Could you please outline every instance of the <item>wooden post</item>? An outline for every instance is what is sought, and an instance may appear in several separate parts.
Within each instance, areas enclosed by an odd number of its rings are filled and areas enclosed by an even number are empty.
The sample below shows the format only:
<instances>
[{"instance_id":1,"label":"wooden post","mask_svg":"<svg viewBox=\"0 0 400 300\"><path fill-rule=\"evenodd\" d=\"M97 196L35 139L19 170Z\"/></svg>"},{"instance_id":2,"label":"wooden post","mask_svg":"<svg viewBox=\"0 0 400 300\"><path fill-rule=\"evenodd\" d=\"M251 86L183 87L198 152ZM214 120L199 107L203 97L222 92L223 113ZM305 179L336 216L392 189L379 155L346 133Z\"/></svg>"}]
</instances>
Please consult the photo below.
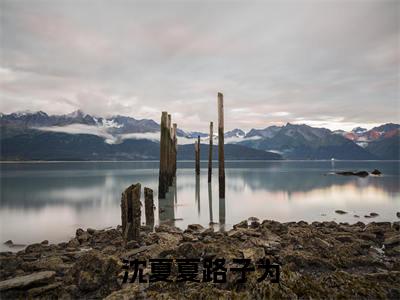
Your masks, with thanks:
<instances>
[{"instance_id":1,"label":"wooden post","mask_svg":"<svg viewBox=\"0 0 400 300\"><path fill-rule=\"evenodd\" d=\"M167 126L168 124L168 112L162 112L160 130L160 157L159 178L159 182L158 197L165 200L165 195L167 191L168 185L168 173L167 169L168 165L168 154L169 134L169 130Z\"/></svg>"},{"instance_id":2,"label":"wooden post","mask_svg":"<svg viewBox=\"0 0 400 300\"><path fill-rule=\"evenodd\" d=\"M152 189L145 187L144 189L145 205L145 209L146 225L153 227L154 225L154 208L153 191Z\"/></svg>"},{"instance_id":3,"label":"wooden post","mask_svg":"<svg viewBox=\"0 0 400 300\"><path fill-rule=\"evenodd\" d=\"M198 136L198 140L195 144L195 161L196 159L195 165L196 171L196 175L200 175L200 136Z\"/></svg>"},{"instance_id":4,"label":"wooden post","mask_svg":"<svg viewBox=\"0 0 400 300\"><path fill-rule=\"evenodd\" d=\"M213 122L210 122L210 128L209 139L210 137L209 146L209 151L208 168L208 181L210 184L212 177L212 159L213 141Z\"/></svg>"},{"instance_id":5,"label":"wooden post","mask_svg":"<svg viewBox=\"0 0 400 300\"><path fill-rule=\"evenodd\" d=\"M121 202L121 210L122 228L123 238L127 241L134 240L138 241L140 236L141 216L141 205L140 201L141 191L141 187L140 182L129 187L122 193Z\"/></svg>"},{"instance_id":6,"label":"wooden post","mask_svg":"<svg viewBox=\"0 0 400 300\"><path fill-rule=\"evenodd\" d=\"M171 165L172 167L172 154L171 156L172 148L172 135L171 120L171 116L172 115L168 114L168 121L167 125L168 129L168 151L167 158L168 156L167 169L168 178L167 183L167 190L172 184L172 170Z\"/></svg>"},{"instance_id":7,"label":"wooden post","mask_svg":"<svg viewBox=\"0 0 400 300\"><path fill-rule=\"evenodd\" d=\"M173 152L173 177L176 177L177 163L177 125L175 122L173 125L173 148L172 146Z\"/></svg>"},{"instance_id":8,"label":"wooden post","mask_svg":"<svg viewBox=\"0 0 400 300\"><path fill-rule=\"evenodd\" d=\"M224 121L223 100L223 95L222 93L218 93L218 136L219 140L218 147L219 172L219 197L221 198L225 198L225 177L224 156Z\"/></svg>"}]
</instances>

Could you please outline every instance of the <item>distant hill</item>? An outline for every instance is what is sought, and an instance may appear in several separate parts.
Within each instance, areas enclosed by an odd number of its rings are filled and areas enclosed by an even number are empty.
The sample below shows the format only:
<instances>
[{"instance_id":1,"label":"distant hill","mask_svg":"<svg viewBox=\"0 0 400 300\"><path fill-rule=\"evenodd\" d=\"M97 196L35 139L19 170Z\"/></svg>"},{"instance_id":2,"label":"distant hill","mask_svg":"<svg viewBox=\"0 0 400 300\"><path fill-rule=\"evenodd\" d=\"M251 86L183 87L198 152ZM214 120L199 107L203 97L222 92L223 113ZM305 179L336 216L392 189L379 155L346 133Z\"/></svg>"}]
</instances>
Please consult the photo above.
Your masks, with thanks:
<instances>
[{"instance_id":1,"label":"distant hill","mask_svg":"<svg viewBox=\"0 0 400 300\"><path fill-rule=\"evenodd\" d=\"M281 155L275 153L263 151L258 150L247 147L241 145L231 144L226 144L224 150L225 148L225 159L228 160L278 160L282 159ZM192 144L190 145L182 145L178 147L178 160L190 160L194 159L194 145ZM201 144L200 151L200 160L208 160L209 145L205 144ZM218 147L214 145L213 148L213 158L214 160L218 159Z\"/></svg>"},{"instance_id":2,"label":"distant hill","mask_svg":"<svg viewBox=\"0 0 400 300\"><path fill-rule=\"evenodd\" d=\"M22 134L12 136L1 140L0 156L1 160L64 160L69 161L74 160L78 161L93 160L159 160L159 143L144 139L129 139L117 144L109 144L105 143L103 138L95 135L81 134L71 134L52 132L45 132L37 130L30 130ZM281 159L281 155L253 149L238 145L226 145L225 150L225 159L230 160L260 160L258 159L270 160ZM178 160L190 160L194 159L194 149L193 145L182 145L178 147ZM201 145L201 159L207 159L208 155L208 145ZM217 147L213 147L214 158L217 159Z\"/></svg>"}]
</instances>

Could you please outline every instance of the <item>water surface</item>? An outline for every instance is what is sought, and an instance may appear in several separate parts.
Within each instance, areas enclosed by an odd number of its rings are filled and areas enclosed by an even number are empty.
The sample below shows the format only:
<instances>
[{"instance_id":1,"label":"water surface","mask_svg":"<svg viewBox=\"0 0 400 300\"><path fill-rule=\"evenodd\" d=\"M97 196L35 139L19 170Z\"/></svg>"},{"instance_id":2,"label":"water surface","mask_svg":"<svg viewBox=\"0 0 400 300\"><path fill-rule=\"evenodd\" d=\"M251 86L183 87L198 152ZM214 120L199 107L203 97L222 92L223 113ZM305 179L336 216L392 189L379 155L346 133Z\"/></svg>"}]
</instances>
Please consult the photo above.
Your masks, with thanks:
<instances>
[{"instance_id":1,"label":"water surface","mask_svg":"<svg viewBox=\"0 0 400 300\"><path fill-rule=\"evenodd\" d=\"M218 223L217 228L222 227L228 229L234 224L250 217L278 220L282 222L304 220L309 222L316 221L334 220L338 222L348 222L393 221L397 220L396 213L400 208L399 162L367 161L369 162L334 161L236 161L226 163L226 199L218 199L218 170L215 162L212 184L208 185L206 162L202 162L201 176L197 178L194 173L194 162L179 162L176 183L166 199L158 200L157 196L158 178L158 162L64 162L42 163L1 163L0 240L1 251L9 248L1 244L10 238L15 243L28 244L46 239L52 242L64 241L72 237L78 227L104 228L120 224L120 199L122 191L131 184L139 182L144 186L153 188L157 209L155 213L157 223L166 221L184 229L188 224L197 223L207 226L211 222ZM364 178L339 176L330 173L342 170L372 170L379 168L384 175ZM378 217L371 219L363 217L372 212L379 213ZM346 215L339 215L334 212L338 209L348 211Z\"/></svg>"}]
</instances>

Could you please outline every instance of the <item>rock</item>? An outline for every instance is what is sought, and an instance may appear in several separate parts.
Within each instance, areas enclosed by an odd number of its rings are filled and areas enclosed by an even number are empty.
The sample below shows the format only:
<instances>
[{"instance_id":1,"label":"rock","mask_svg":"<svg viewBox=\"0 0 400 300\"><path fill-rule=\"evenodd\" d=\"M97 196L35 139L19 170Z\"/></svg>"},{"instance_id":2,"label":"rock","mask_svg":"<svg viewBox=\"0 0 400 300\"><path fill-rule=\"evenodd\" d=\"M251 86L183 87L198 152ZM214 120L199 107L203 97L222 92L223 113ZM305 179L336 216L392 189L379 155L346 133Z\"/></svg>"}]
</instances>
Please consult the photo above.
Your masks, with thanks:
<instances>
[{"instance_id":1,"label":"rock","mask_svg":"<svg viewBox=\"0 0 400 300\"><path fill-rule=\"evenodd\" d=\"M353 237L349 235L338 235L340 236L335 236L335 239L342 242L346 243L350 243L353 242Z\"/></svg>"},{"instance_id":2,"label":"rock","mask_svg":"<svg viewBox=\"0 0 400 300\"><path fill-rule=\"evenodd\" d=\"M29 245L25 248L25 253L34 253L34 252L38 253L42 252L45 246L41 244L37 243Z\"/></svg>"},{"instance_id":3,"label":"rock","mask_svg":"<svg viewBox=\"0 0 400 300\"><path fill-rule=\"evenodd\" d=\"M335 210L335 213L340 214L347 214L347 212L342 210Z\"/></svg>"},{"instance_id":4,"label":"rock","mask_svg":"<svg viewBox=\"0 0 400 300\"><path fill-rule=\"evenodd\" d=\"M29 262L38 260L40 256L40 254L35 254L37 255L26 255L22 256L23 261L25 261Z\"/></svg>"},{"instance_id":5,"label":"rock","mask_svg":"<svg viewBox=\"0 0 400 300\"><path fill-rule=\"evenodd\" d=\"M354 176L365 177L369 175L370 174L366 171L353 172L351 171L344 171L342 172L336 172L337 175L350 176Z\"/></svg>"},{"instance_id":6,"label":"rock","mask_svg":"<svg viewBox=\"0 0 400 300\"><path fill-rule=\"evenodd\" d=\"M89 234L90 233L84 232L80 234L76 237L80 244L82 244L88 241L91 237L91 235Z\"/></svg>"},{"instance_id":7,"label":"rock","mask_svg":"<svg viewBox=\"0 0 400 300\"><path fill-rule=\"evenodd\" d=\"M4 242L4 245L12 246L13 245L13 241L11 240L7 240L9 241Z\"/></svg>"},{"instance_id":8,"label":"rock","mask_svg":"<svg viewBox=\"0 0 400 300\"><path fill-rule=\"evenodd\" d=\"M178 257L189 258L197 258L201 257L201 254L204 247L202 243L197 242L197 243L186 242L181 244L180 244L177 249L177 251Z\"/></svg>"},{"instance_id":9,"label":"rock","mask_svg":"<svg viewBox=\"0 0 400 300\"><path fill-rule=\"evenodd\" d=\"M187 230L190 231L199 232L205 229L204 228L202 225L198 224L189 224Z\"/></svg>"},{"instance_id":10,"label":"rock","mask_svg":"<svg viewBox=\"0 0 400 300\"><path fill-rule=\"evenodd\" d=\"M59 271L63 269L64 267L63 260L59 257L55 256L53 257L47 257L39 259L34 261L28 262L24 262L21 266L21 268L25 271L29 272L36 271L42 271L46 270L53 271Z\"/></svg>"},{"instance_id":11,"label":"rock","mask_svg":"<svg viewBox=\"0 0 400 300\"><path fill-rule=\"evenodd\" d=\"M370 212L370 217L375 217L379 216L379 214L374 212L372 212L371 214Z\"/></svg>"},{"instance_id":12,"label":"rock","mask_svg":"<svg viewBox=\"0 0 400 300\"><path fill-rule=\"evenodd\" d=\"M118 287L117 276L121 269L116 259L110 256L105 256L97 251L93 250L82 255L78 260L70 271L70 275L74 284L84 293L98 290L98 296L105 296Z\"/></svg>"},{"instance_id":13,"label":"rock","mask_svg":"<svg viewBox=\"0 0 400 300\"><path fill-rule=\"evenodd\" d=\"M189 233L187 233L185 232L182 236L182 241L185 242L191 242L198 241L198 238L197 238L193 235Z\"/></svg>"},{"instance_id":14,"label":"rock","mask_svg":"<svg viewBox=\"0 0 400 300\"><path fill-rule=\"evenodd\" d=\"M353 217L357 218L361 217L359 215L354 215Z\"/></svg>"},{"instance_id":15,"label":"rock","mask_svg":"<svg viewBox=\"0 0 400 300\"><path fill-rule=\"evenodd\" d=\"M113 254L117 252L117 248L114 246L109 245L111 246L106 246L103 250L102 248L102 253L107 254Z\"/></svg>"},{"instance_id":16,"label":"rock","mask_svg":"<svg viewBox=\"0 0 400 300\"><path fill-rule=\"evenodd\" d=\"M58 283L54 283L47 285L30 289L28 292L29 297L27 298L37 297L42 295L50 291L53 291L62 287L62 285L59 281ZM54 295L54 298L58 298L57 295Z\"/></svg>"},{"instance_id":17,"label":"rock","mask_svg":"<svg viewBox=\"0 0 400 300\"><path fill-rule=\"evenodd\" d=\"M86 232L81 228L78 228L76 231L76 237L77 237L83 234L84 233Z\"/></svg>"},{"instance_id":18,"label":"rock","mask_svg":"<svg viewBox=\"0 0 400 300\"><path fill-rule=\"evenodd\" d=\"M384 244L386 248L392 248L400 245L400 235L398 234L384 240Z\"/></svg>"},{"instance_id":19,"label":"rock","mask_svg":"<svg viewBox=\"0 0 400 300\"><path fill-rule=\"evenodd\" d=\"M400 223L398 220L397 222L393 222L393 228L398 231L400 231Z\"/></svg>"},{"instance_id":20,"label":"rock","mask_svg":"<svg viewBox=\"0 0 400 300\"><path fill-rule=\"evenodd\" d=\"M68 242L67 247L72 248L77 248L81 245L80 244L77 238L74 238L72 239Z\"/></svg>"},{"instance_id":21,"label":"rock","mask_svg":"<svg viewBox=\"0 0 400 300\"><path fill-rule=\"evenodd\" d=\"M260 227L260 222L255 220L253 220L252 222L251 220L250 227L251 228L255 229Z\"/></svg>"},{"instance_id":22,"label":"rock","mask_svg":"<svg viewBox=\"0 0 400 300\"><path fill-rule=\"evenodd\" d=\"M149 251L157 247L157 245L156 244L152 244L154 245L145 246L135 249L126 252L121 256L124 258L128 258L135 255L140 253Z\"/></svg>"},{"instance_id":23,"label":"rock","mask_svg":"<svg viewBox=\"0 0 400 300\"><path fill-rule=\"evenodd\" d=\"M400 218L400 212L397 212L396 214L397 218Z\"/></svg>"},{"instance_id":24,"label":"rock","mask_svg":"<svg viewBox=\"0 0 400 300\"><path fill-rule=\"evenodd\" d=\"M248 221L246 220L244 220L239 223L235 225L233 225L234 230L235 229L240 228L248 228Z\"/></svg>"},{"instance_id":25,"label":"rock","mask_svg":"<svg viewBox=\"0 0 400 300\"><path fill-rule=\"evenodd\" d=\"M251 247L253 248L248 248L241 250L244 259L250 259L255 262L265 257L265 253L263 248L259 248Z\"/></svg>"},{"instance_id":26,"label":"rock","mask_svg":"<svg viewBox=\"0 0 400 300\"><path fill-rule=\"evenodd\" d=\"M182 230L176 227L165 224L160 224L160 225L155 227L155 231L158 232L178 233L181 234L182 232Z\"/></svg>"},{"instance_id":27,"label":"rock","mask_svg":"<svg viewBox=\"0 0 400 300\"><path fill-rule=\"evenodd\" d=\"M3 281L0 282L0 291L4 291L12 289L27 289L28 287L40 285L49 283L53 281L55 276L55 272L51 271L43 271L45 272L41 272L33 273L28 275L15 277L14 278Z\"/></svg>"},{"instance_id":28,"label":"rock","mask_svg":"<svg viewBox=\"0 0 400 300\"><path fill-rule=\"evenodd\" d=\"M297 221L297 225L301 227L307 227L308 225L308 223L302 220L298 222Z\"/></svg>"},{"instance_id":29,"label":"rock","mask_svg":"<svg viewBox=\"0 0 400 300\"><path fill-rule=\"evenodd\" d=\"M317 238L314 239L314 241L317 247L319 247L319 248L324 250L325 249L331 248L332 246L331 244L326 241L322 239L317 237Z\"/></svg>"},{"instance_id":30,"label":"rock","mask_svg":"<svg viewBox=\"0 0 400 300\"><path fill-rule=\"evenodd\" d=\"M377 170L379 169L374 169L371 173L371 174L376 175L381 175L382 174L381 171Z\"/></svg>"},{"instance_id":31,"label":"rock","mask_svg":"<svg viewBox=\"0 0 400 300\"><path fill-rule=\"evenodd\" d=\"M49 241L48 240L44 240L40 243L43 245L48 245L49 243Z\"/></svg>"},{"instance_id":32,"label":"rock","mask_svg":"<svg viewBox=\"0 0 400 300\"><path fill-rule=\"evenodd\" d=\"M135 249L140 247L140 245L137 241L133 240L132 241L128 241L126 244L126 247L124 248L129 249Z\"/></svg>"},{"instance_id":33,"label":"rock","mask_svg":"<svg viewBox=\"0 0 400 300\"><path fill-rule=\"evenodd\" d=\"M96 231L96 230L92 228L88 228L87 230L87 234L88 233L91 235L95 233Z\"/></svg>"}]
</instances>

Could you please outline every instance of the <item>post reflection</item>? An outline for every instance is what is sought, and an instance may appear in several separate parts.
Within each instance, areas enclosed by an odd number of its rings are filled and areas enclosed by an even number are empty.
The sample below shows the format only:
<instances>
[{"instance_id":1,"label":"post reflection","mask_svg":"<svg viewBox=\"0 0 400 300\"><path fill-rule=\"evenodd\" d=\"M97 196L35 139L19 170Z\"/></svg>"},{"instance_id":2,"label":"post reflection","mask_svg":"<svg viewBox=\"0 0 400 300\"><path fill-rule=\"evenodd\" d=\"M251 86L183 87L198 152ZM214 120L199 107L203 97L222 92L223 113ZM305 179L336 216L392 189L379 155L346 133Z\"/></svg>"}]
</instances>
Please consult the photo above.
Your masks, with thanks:
<instances>
[{"instance_id":1,"label":"post reflection","mask_svg":"<svg viewBox=\"0 0 400 300\"><path fill-rule=\"evenodd\" d=\"M167 223L173 226L175 226L175 205L174 205L176 197L176 182L174 179L172 187L171 185L164 199L159 199L159 220L160 224Z\"/></svg>"},{"instance_id":2,"label":"post reflection","mask_svg":"<svg viewBox=\"0 0 400 300\"><path fill-rule=\"evenodd\" d=\"M225 219L226 215L225 208L225 198L219 198L219 225L220 231L225 231Z\"/></svg>"},{"instance_id":3,"label":"post reflection","mask_svg":"<svg viewBox=\"0 0 400 300\"><path fill-rule=\"evenodd\" d=\"M212 228L214 223L213 218L213 210L212 191L212 187L211 183L208 183L208 192L209 208L209 217L210 221L209 223Z\"/></svg>"},{"instance_id":4,"label":"post reflection","mask_svg":"<svg viewBox=\"0 0 400 300\"><path fill-rule=\"evenodd\" d=\"M200 176L198 175L196 175L195 194L195 202L197 205L197 209L198 215L200 218Z\"/></svg>"}]
</instances>

